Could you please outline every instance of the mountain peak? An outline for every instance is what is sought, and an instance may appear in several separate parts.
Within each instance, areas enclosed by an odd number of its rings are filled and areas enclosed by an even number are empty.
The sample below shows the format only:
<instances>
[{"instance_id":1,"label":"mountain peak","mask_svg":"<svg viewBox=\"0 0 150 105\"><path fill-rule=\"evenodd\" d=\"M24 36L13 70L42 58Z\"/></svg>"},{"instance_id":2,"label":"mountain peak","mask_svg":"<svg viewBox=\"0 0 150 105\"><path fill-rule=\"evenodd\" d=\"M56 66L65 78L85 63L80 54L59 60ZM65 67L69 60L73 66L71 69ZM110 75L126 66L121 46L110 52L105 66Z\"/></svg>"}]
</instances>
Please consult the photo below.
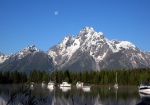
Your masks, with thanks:
<instances>
[{"instance_id":1,"label":"mountain peak","mask_svg":"<svg viewBox=\"0 0 150 105\"><path fill-rule=\"evenodd\" d=\"M95 32L95 30L91 27L87 27L89 26L85 27L80 31L80 34L86 34Z\"/></svg>"},{"instance_id":2,"label":"mountain peak","mask_svg":"<svg viewBox=\"0 0 150 105\"><path fill-rule=\"evenodd\" d=\"M20 59L31 53L39 52L41 50L39 50L34 46L36 45L33 45L29 46L25 48L14 55L17 55L18 59Z\"/></svg>"},{"instance_id":3,"label":"mountain peak","mask_svg":"<svg viewBox=\"0 0 150 105\"><path fill-rule=\"evenodd\" d=\"M35 45L30 45L32 46L29 46L23 49L23 50L27 50L33 52L38 50Z\"/></svg>"},{"instance_id":4,"label":"mountain peak","mask_svg":"<svg viewBox=\"0 0 150 105\"><path fill-rule=\"evenodd\" d=\"M104 35L103 32L97 32L91 27L84 27L77 36L82 38L83 39L96 38L97 38L100 39L98 38L104 39Z\"/></svg>"},{"instance_id":5,"label":"mountain peak","mask_svg":"<svg viewBox=\"0 0 150 105\"><path fill-rule=\"evenodd\" d=\"M20 51L20 52L27 53L29 53L41 51L37 49L35 45L30 45L32 46L29 46Z\"/></svg>"}]
</instances>

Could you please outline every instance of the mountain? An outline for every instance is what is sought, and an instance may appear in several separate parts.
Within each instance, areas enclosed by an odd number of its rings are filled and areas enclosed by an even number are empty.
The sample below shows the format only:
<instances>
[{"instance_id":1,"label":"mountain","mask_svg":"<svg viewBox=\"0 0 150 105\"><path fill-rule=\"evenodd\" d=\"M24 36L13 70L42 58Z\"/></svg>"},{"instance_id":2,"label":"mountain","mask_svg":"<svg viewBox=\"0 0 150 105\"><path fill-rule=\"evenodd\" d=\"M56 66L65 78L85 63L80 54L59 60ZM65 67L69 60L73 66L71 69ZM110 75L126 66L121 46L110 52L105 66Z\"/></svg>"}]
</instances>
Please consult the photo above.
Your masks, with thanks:
<instances>
[{"instance_id":1,"label":"mountain","mask_svg":"<svg viewBox=\"0 0 150 105\"><path fill-rule=\"evenodd\" d=\"M48 51L48 55L52 57L55 67L64 70L62 69L67 69L79 71L88 70L98 70L106 68L109 69L121 69L125 68L126 69L133 68L150 67L150 54L139 49L133 44L130 42L126 41L110 40L104 37L104 34L101 32L97 32L91 27L86 27L81 30L77 36L68 36L63 39L58 45L53 47Z\"/></svg>"},{"instance_id":2,"label":"mountain","mask_svg":"<svg viewBox=\"0 0 150 105\"><path fill-rule=\"evenodd\" d=\"M146 52L139 49L133 44L132 43L128 41L110 40L106 38L102 32L97 32L91 27L85 27L75 36L66 36L58 45L54 46L51 48L46 52L39 50L34 45L27 47L20 51L14 54L6 55L0 53L0 71L4 71L6 70L13 71L15 70L24 71L27 73L34 69L44 70L48 72L51 70L59 69L60 70L67 70L65 69L77 71L91 70L110 69L124 69L139 68L143 68L150 67L150 52Z\"/></svg>"},{"instance_id":3,"label":"mountain","mask_svg":"<svg viewBox=\"0 0 150 105\"><path fill-rule=\"evenodd\" d=\"M48 72L50 69L54 69L54 64L53 66L52 58L51 58L47 55L48 54L44 52L39 50L34 46L36 45L31 46L27 47L20 51L15 54L11 54L6 57L7 59L1 64L0 69L2 71L7 70L12 71L16 70L23 71L27 73L30 73L30 71L36 69L40 70L44 70Z\"/></svg>"},{"instance_id":4,"label":"mountain","mask_svg":"<svg viewBox=\"0 0 150 105\"><path fill-rule=\"evenodd\" d=\"M8 60L8 56L6 56L2 53L0 51L0 64L3 63L7 58Z\"/></svg>"}]
</instances>

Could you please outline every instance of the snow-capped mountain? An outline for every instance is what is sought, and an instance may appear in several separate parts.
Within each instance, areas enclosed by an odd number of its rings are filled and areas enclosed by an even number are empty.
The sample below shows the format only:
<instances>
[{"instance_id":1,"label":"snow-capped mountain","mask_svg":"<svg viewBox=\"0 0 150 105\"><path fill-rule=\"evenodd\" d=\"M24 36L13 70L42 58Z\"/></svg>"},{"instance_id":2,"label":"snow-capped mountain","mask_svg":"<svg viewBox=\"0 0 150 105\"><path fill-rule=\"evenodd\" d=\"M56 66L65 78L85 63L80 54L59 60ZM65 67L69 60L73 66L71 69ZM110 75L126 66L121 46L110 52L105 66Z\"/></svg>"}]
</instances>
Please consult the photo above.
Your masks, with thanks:
<instances>
[{"instance_id":1,"label":"snow-capped mountain","mask_svg":"<svg viewBox=\"0 0 150 105\"><path fill-rule=\"evenodd\" d=\"M48 56L46 52L41 51L36 48L35 45L31 45L33 46L29 46L20 51L15 54L11 54L7 56L2 55L1 57L0 55L0 58L6 58L5 60L3 59L3 61L0 66L0 70L2 71L7 70L13 71L14 70L24 71L28 73L32 70L36 69L48 71L50 69L54 69L54 64L53 66L52 58Z\"/></svg>"},{"instance_id":2,"label":"snow-capped mountain","mask_svg":"<svg viewBox=\"0 0 150 105\"><path fill-rule=\"evenodd\" d=\"M34 46L36 45L31 45L33 46L29 46L25 48L14 55L18 58L16 59L21 59L29 54L33 53L34 54L38 52L40 52L40 50L39 50Z\"/></svg>"},{"instance_id":3,"label":"snow-capped mountain","mask_svg":"<svg viewBox=\"0 0 150 105\"><path fill-rule=\"evenodd\" d=\"M6 55L0 53L0 71L8 70L12 71L15 70L24 71L29 73L30 71L34 69L44 70L48 72L50 71L48 70L53 70L57 69L64 70L68 69L69 70L81 71L86 70L98 70L106 68L107 69L124 69L135 68L150 67L150 52L145 52L137 48L135 45L128 41L110 40L106 38L105 37L103 33L104 32L97 32L91 27L85 27L75 36L66 36L58 45L54 46L51 48L46 52L39 50L33 45L25 48L22 50L14 54Z\"/></svg>"},{"instance_id":4,"label":"snow-capped mountain","mask_svg":"<svg viewBox=\"0 0 150 105\"><path fill-rule=\"evenodd\" d=\"M126 41L110 40L104 37L104 34L101 32L97 32L91 27L86 27L81 30L77 36L68 36L63 39L58 45L53 47L48 51L48 55L52 57L56 68L63 69L82 70L88 70L92 69L95 70L99 70L105 68L111 69L122 68L130 68L145 67L149 67L150 65L150 59L149 61L150 55L145 52L138 49L135 45L130 42Z\"/></svg>"},{"instance_id":5,"label":"snow-capped mountain","mask_svg":"<svg viewBox=\"0 0 150 105\"><path fill-rule=\"evenodd\" d=\"M29 46L20 51L15 54L11 54L7 55L1 54L0 58L1 60L0 59L1 62L0 63L2 63L8 60L9 58L9 62L11 62L21 59L30 54L33 53L33 54L37 52L40 52L40 50L39 50L34 46L36 45L31 45L33 46Z\"/></svg>"}]
</instances>

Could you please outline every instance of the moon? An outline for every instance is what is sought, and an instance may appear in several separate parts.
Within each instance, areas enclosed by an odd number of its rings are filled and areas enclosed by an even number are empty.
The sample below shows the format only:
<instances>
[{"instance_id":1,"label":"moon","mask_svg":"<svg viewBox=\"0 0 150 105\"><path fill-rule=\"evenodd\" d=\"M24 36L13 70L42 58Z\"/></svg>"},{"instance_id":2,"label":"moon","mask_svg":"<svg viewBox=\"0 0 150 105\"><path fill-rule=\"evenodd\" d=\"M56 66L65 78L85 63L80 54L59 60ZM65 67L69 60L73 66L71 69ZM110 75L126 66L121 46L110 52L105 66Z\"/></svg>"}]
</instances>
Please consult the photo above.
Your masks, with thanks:
<instances>
[{"instance_id":1,"label":"moon","mask_svg":"<svg viewBox=\"0 0 150 105\"><path fill-rule=\"evenodd\" d=\"M55 10L54 15L58 15L59 13L60 12L56 11Z\"/></svg>"}]
</instances>

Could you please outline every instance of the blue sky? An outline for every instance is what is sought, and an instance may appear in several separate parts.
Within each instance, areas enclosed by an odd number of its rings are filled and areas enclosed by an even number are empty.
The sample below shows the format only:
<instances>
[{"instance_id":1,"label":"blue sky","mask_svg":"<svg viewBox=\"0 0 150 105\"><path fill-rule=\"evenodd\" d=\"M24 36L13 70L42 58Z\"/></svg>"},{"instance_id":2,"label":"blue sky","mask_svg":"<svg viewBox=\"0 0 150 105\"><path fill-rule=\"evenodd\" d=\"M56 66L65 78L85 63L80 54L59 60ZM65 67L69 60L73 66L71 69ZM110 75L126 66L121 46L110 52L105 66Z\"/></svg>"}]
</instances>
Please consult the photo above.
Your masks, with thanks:
<instances>
[{"instance_id":1,"label":"blue sky","mask_svg":"<svg viewBox=\"0 0 150 105\"><path fill-rule=\"evenodd\" d=\"M94 28L97 32L102 31L105 35L106 38L110 39L127 40L131 42L141 49L141 50L150 51L150 43L149 45L150 39L150 0L0 0L0 52L6 54L15 53L21 50L25 47L32 45L36 45L37 48L44 51L48 51L50 47L58 44L65 36L71 35L77 35L82 28L86 26L90 26Z\"/></svg>"}]
</instances>

